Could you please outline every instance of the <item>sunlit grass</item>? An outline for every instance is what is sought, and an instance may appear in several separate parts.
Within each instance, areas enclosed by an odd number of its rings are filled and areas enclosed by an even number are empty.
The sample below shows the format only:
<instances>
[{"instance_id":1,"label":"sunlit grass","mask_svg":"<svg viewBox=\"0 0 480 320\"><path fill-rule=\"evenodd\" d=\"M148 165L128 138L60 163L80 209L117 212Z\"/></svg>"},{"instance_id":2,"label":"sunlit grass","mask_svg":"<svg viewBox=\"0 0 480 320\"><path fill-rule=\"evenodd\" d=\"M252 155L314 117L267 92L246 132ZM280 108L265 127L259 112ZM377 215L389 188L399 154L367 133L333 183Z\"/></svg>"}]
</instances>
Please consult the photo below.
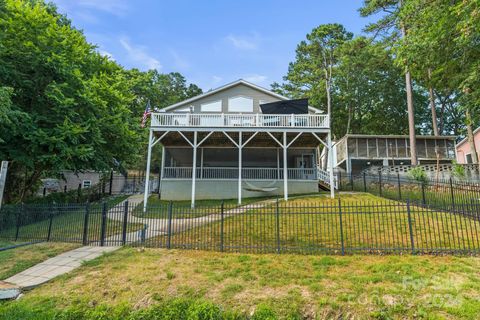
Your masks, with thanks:
<instances>
[{"instance_id":1,"label":"sunlit grass","mask_svg":"<svg viewBox=\"0 0 480 320\"><path fill-rule=\"evenodd\" d=\"M392 319L408 319L417 317L478 319L480 315L480 278L478 274L480 258L471 257L393 256L336 256L228 254L200 251L184 251L160 249L141 249L126 248L101 258L26 294L20 301L10 303L10 307L29 308L38 312L44 310L60 310L71 307L90 309L107 307L113 310L147 308L169 299L182 298L212 302L227 310L234 310L241 314L248 315L261 306L267 306L281 319L310 319L367 319L371 318Z\"/></svg>"}]
</instances>

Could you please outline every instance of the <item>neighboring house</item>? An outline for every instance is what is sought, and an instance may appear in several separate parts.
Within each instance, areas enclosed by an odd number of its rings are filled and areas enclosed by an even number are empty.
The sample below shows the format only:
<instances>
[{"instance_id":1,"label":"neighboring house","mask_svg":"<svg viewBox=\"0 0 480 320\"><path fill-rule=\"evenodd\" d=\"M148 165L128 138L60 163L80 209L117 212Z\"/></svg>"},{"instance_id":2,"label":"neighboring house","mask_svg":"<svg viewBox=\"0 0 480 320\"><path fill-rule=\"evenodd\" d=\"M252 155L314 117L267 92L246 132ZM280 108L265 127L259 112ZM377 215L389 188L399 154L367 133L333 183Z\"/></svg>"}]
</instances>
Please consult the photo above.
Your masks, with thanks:
<instances>
[{"instance_id":1,"label":"neighboring house","mask_svg":"<svg viewBox=\"0 0 480 320\"><path fill-rule=\"evenodd\" d=\"M43 185L39 188L38 194L42 194L45 190L45 194L56 192L61 192L73 190L77 190L79 187L82 189L93 187L100 183L102 177L106 174L98 171L88 170L81 172L77 172L65 170L61 172L61 178L50 178L42 179ZM122 174L114 172L112 182L112 193L116 194L122 192L126 185L126 179ZM111 175L107 174L107 184Z\"/></svg>"},{"instance_id":2,"label":"neighboring house","mask_svg":"<svg viewBox=\"0 0 480 320\"><path fill-rule=\"evenodd\" d=\"M320 148L327 145L330 132L328 115L308 106L306 101L292 100L266 89L243 80L242 79L163 109L161 113L152 113L147 173L150 169L151 147L159 142L163 147L161 170L161 199L174 200L182 200L191 199L193 207L195 199L222 199L237 198L240 204L243 197L250 197L270 195L283 195L286 200L289 194L309 193L318 191L320 181L324 184L330 184L330 175L317 166Z\"/></svg>"},{"instance_id":3,"label":"neighboring house","mask_svg":"<svg viewBox=\"0 0 480 320\"><path fill-rule=\"evenodd\" d=\"M340 139L334 146L334 161L337 168L348 173L358 173L370 167L395 166L406 166L410 165L410 156L409 137L406 135L371 135L349 134ZM455 157L455 136L417 136L416 141L417 156L419 165L437 164L437 158L440 164L451 164Z\"/></svg>"},{"instance_id":4,"label":"neighboring house","mask_svg":"<svg viewBox=\"0 0 480 320\"><path fill-rule=\"evenodd\" d=\"M469 164L473 163L472 152L467 137L462 140L456 145L457 155L457 162L461 164ZM474 142L477 152L480 152L480 127L473 132L474 136Z\"/></svg>"}]
</instances>

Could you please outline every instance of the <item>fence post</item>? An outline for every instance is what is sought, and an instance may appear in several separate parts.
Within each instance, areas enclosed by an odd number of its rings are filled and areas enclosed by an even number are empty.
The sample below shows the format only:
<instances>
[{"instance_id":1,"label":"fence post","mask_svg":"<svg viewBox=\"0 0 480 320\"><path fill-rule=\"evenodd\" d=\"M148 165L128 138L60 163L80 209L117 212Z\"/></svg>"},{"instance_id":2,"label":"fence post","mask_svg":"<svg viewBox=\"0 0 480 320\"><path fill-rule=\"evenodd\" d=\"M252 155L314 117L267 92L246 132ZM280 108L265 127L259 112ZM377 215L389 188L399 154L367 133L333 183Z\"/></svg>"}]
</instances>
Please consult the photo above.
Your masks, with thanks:
<instances>
[{"instance_id":1,"label":"fence post","mask_svg":"<svg viewBox=\"0 0 480 320\"><path fill-rule=\"evenodd\" d=\"M43 191L43 197L47 196L46 195L46 189L44 186Z\"/></svg>"},{"instance_id":2,"label":"fence post","mask_svg":"<svg viewBox=\"0 0 480 320\"><path fill-rule=\"evenodd\" d=\"M109 195L112 195L112 191L113 179L113 170L111 170L110 174L109 189Z\"/></svg>"},{"instance_id":3,"label":"fence post","mask_svg":"<svg viewBox=\"0 0 480 320\"><path fill-rule=\"evenodd\" d=\"M47 242L50 241L51 237L51 232L53 220L53 207L51 211L50 209L49 219L49 223L48 227L47 238L46 240Z\"/></svg>"},{"instance_id":4,"label":"fence post","mask_svg":"<svg viewBox=\"0 0 480 320\"><path fill-rule=\"evenodd\" d=\"M128 215L129 203L127 199L124 203L124 214L123 219L122 238L122 245L125 245L126 243L126 237L128 221Z\"/></svg>"},{"instance_id":5,"label":"fence post","mask_svg":"<svg viewBox=\"0 0 480 320\"><path fill-rule=\"evenodd\" d=\"M421 183L422 197L422 203L425 207L426 203L425 188L425 182L422 181Z\"/></svg>"},{"instance_id":6,"label":"fence post","mask_svg":"<svg viewBox=\"0 0 480 320\"><path fill-rule=\"evenodd\" d=\"M82 240L83 245L87 245L88 243L88 232L89 216L89 212L90 210L88 201L85 206L84 222L83 229L83 242Z\"/></svg>"},{"instance_id":7,"label":"fence post","mask_svg":"<svg viewBox=\"0 0 480 320\"><path fill-rule=\"evenodd\" d=\"M453 186L453 182L451 177L450 176L449 182L450 186L450 190L452 201L452 208L454 212L455 210L455 200Z\"/></svg>"},{"instance_id":8,"label":"fence post","mask_svg":"<svg viewBox=\"0 0 480 320\"><path fill-rule=\"evenodd\" d=\"M407 208L408 222L409 227L409 231L411 246L412 255L415 255L415 251L414 240L412 223L411 214L410 204L410 200L408 199L407 198L406 204Z\"/></svg>"},{"instance_id":9,"label":"fence post","mask_svg":"<svg viewBox=\"0 0 480 320\"><path fill-rule=\"evenodd\" d=\"M67 193L67 185L64 185L64 193Z\"/></svg>"},{"instance_id":10,"label":"fence post","mask_svg":"<svg viewBox=\"0 0 480 320\"><path fill-rule=\"evenodd\" d=\"M277 195L276 204L275 216L276 226L276 237L277 251L278 255L281 251L280 250L280 235L279 212L279 200Z\"/></svg>"},{"instance_id":11,"label":"fence post","mask_svg":"<svg viewBox=\"0 0 480 320\"><path fill-rule=\"evenodd\" d=\"M220 251L223 252L224 252L224 202L222 199L221 208L221 216L220 241Z\"/></svg>"},{"instance_id":12,"label":"fence post","mask_svg":"<svg viewBox=\"0 0 480 320\"><path fill-rule=\"evenodd\" d=\"M83 184L79 183L77 191L77 201L75 202L79 203L80 201L81 191L82 185Z\"/></svg>"},{"instance_id":13,"label":"fence post","mask_svg":"<svg viewBox=\"0 0 480 320\"><path fill-rule=\"evenodd\" d=\"M171 201L169 202L168 211L168 216L167 235L167 249L171 249L171 230L173 205L173 201Z\"/></svg>"},{"instance_id":14,"label":"fence post","mask_svg":"<svg viewBox=\"0 0 480 320\"><path fill-rule=\"evenodd\" d=\"M402 198L401 188L400 177L399 173L397 173L397 177L398 189L399 200L403 199Z\"/></svg>"},{"instance_id":15,"label":"fence post","mask_svg":"<svg viewBox=\"0 0 480 320\"><path fill-rule=\"evenodd\" d=\"M341 200L339 197L338 201L339 215L340 225L340 229L341 247L341 254L344 255L345 255L344 239L343 230L343 224L342 213Z\"/></svg>"},{"instance_id":16,"label":"fence post","mask_svg":"<svg viewBox=\"0 0 480 320\"><path fill-rule=\"evenodd\" d=\"M24 204L22 203L19 209L16 210L17 217L16 222L16 228L15 241L17 241L19 236L19 232L21 221L21 215L24 209Z\"/></svg>"},{"instance_id":17,"label":"fence post","mask_svg":"<svg viewBox=\"0 0 480 320\"><path fill-rule=\"evenodd\" d=\"M381 170L378 171L379 179L379 195L382 196L382 175Z\"/></svg>"},{"instance_id":18,"label":"fence post","mask_svg":"<svg viewBox=\"0 0 480 320\"><path fill-rule=\"evenodd\" d=\"M364 192L367 192L366 176L366 175L365 171L364 173L363 171L363 180L364 188Z\"/></svg>"},{"instance_id":19,"label":"fence post","mask_svg":"<svg viewBox=\"0 0 480 320\"><path fill-rule=\"evenodd\" d=\"M101 229L101 233L100 246L104 246L105 244L106 231L107 213L107 203L105 202L103 202L102 207L102 212Z\"/></svg>"}]
</instances>

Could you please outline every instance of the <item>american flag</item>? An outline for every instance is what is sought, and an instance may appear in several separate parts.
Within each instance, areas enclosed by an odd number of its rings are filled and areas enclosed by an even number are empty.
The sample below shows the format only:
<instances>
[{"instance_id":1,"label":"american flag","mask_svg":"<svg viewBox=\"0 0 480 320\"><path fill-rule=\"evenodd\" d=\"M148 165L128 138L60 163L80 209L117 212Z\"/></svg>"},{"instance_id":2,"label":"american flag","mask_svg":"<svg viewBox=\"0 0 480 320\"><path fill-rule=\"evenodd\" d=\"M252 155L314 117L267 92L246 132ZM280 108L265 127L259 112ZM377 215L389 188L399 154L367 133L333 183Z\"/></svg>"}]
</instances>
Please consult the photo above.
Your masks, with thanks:
<instances>
[{"instance_id":1,"label":"american flag","mask_svg":"<svg viewBox=\"0 0 480 320\"><path fill-rule=\"evenodd\" d=\"M150 100L148 100L145 111L144 111L141 122L141 127L143 128L145 127L148 116L150 116L151 112Z\"/></svg>"}]
</instances>

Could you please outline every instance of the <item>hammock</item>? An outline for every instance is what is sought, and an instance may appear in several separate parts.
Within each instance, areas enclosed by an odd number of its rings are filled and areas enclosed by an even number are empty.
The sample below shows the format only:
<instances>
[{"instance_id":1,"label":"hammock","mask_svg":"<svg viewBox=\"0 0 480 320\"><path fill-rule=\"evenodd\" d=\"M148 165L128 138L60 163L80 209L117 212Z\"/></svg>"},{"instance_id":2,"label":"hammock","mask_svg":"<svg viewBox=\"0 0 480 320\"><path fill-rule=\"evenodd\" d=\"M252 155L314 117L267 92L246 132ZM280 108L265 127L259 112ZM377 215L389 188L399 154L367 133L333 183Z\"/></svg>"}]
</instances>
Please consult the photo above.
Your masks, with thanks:
<instances>
[{"instance_id":1,"label":"hammock","mask_svg":"<svg viewBox=\"0 0 480 320\"><path fill-rule=\"evenodd\" d=\"M270 192L274 191L278 189L278 187L273 187L276 182L277 181L274 181L266 186L264 187L259 187L255 186L250 183L246 181L245 180L245 184L248 186L243 188L246 190L256 192Z\"/></svg>"}]
</instances>

